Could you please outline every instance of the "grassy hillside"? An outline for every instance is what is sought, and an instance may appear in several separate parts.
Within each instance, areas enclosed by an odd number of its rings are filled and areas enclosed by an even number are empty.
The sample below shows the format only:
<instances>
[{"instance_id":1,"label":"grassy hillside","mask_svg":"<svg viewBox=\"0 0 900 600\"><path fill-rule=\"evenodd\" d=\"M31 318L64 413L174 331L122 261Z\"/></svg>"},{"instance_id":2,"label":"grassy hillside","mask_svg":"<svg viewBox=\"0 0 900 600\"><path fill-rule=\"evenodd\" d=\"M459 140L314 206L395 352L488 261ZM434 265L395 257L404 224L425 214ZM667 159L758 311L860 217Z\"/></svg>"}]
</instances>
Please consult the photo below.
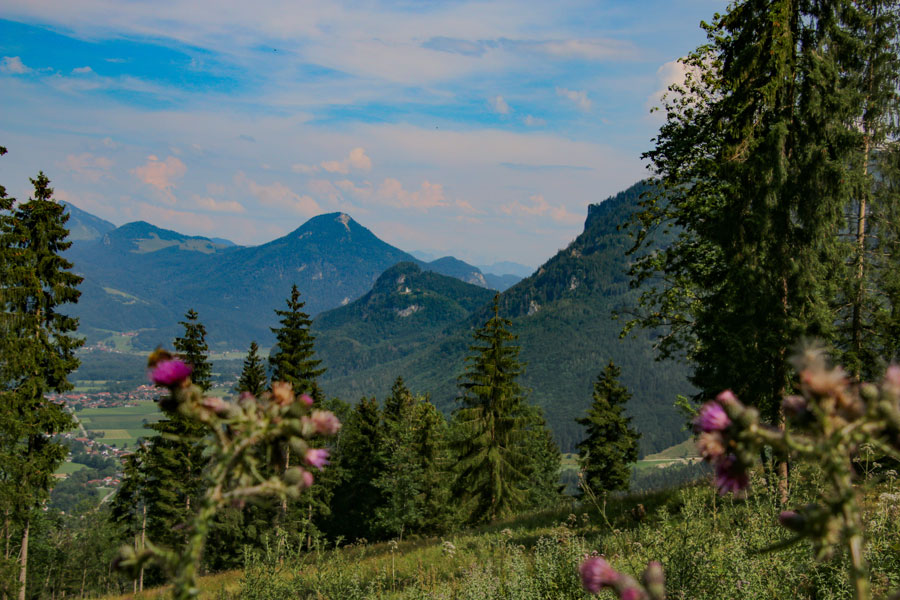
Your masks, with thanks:
<instances>
[{"instance_id":1,"label":"grassy hillside","mask_svg":"<svg viewBox=\"0 0 900 600\"><path fill-rule=\"evenodd\" d=\"M602 552L617 570L638 576L649 560L660 560L665 570L669 598L689 598L693 600L750 599L833 599L849 597L846 580L847 561L841 556L818 564L808 543L770 552L760 550L787 539L791 534L777 524L780 507L764 492L752 494L743 500L719 497L705 481L679 489L613 497L603 507L572 504L554 511L527 515L438 539L420 539L378 544L356 543L338 550L320 547L312 552L278 551L274 542L269 552L248 557L245 569L202 578L202 598L278 600L292 598L350 599L365 598L402 599L441 598L449 600L504 598L518 600L587 598L578 581L577 568L585 553ZM900 583L900 557L895 546L900 526L890 484L866 483L861 486L869 538L868 556L872 564L874 597L884 597ZM814 496L822 474L808 469L798 473L790 505L800 505ZM153 590L141 595L112 596L118 599L163 597L164 590Z\"/></svg>"}]
</instances>

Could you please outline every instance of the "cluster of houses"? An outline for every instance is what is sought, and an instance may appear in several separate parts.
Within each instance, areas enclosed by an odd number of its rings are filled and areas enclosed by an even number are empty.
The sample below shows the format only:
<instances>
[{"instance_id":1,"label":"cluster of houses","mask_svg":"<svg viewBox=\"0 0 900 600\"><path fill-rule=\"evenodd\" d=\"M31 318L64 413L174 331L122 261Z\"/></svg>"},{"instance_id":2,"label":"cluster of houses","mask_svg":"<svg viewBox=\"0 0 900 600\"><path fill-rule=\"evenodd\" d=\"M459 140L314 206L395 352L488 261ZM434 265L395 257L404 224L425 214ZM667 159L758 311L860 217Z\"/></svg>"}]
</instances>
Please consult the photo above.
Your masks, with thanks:
<instances>
[{"instance_id":1,"label":"cluster of houses","mask_svg":"<svg viewBox=\"0 0 900 600\"><path fill-rule=\"evenodd\" d=\"M132 390L119 392L104 391L100 392L71 392L60 394L48 395L48 399L55 402L63 402L68 407L74 410L81 410L91 408L103 408L135 406L142 401L151 401L159 398L159 389L150 385L141 385Z\"/></svg>"}]
</instances>

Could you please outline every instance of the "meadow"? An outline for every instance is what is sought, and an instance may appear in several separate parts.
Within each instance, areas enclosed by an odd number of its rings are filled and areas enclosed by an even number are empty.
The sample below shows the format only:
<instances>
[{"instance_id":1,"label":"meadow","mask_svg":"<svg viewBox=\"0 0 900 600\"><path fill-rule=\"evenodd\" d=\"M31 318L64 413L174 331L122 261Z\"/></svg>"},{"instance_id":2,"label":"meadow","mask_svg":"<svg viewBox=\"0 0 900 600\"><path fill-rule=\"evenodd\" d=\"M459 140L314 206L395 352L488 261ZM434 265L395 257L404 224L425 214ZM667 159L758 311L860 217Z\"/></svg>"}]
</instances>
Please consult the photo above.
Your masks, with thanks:
<instances>
[{"instance_id":1,"label":"meadow","mask_svg":"<svg viewBox=\"0 0 900 600\"><path fill-rule=\"evenodd\" d=\"M808 542L773 550L791 536L777 521L780 509L757 472L753 472L753 491L744 499L718 496L707 479L675 489L641 494L620 494L594 506L575 501L556 510L526 515L438 538L424 538L373 544L360 540L338 548L319 545L310 551L286 547L275 533L264 551L247 553L244 568L201 578L202 597L220 600L272 600L307 598L350 600L368 598L399 600L434 598L449 600L559 598L586 598L576 568L587 553L602 553L618 570L638 577L648 561L659 560L665 569L669 599L837 599L851 597L846 577L847 561L840 554L818 563ZM885 597L900 586L900 507L893 477L872 477L858 487L864 508L875 597ZM825 482L815 466L797 471L790 497L792 506L813 500ZM165 597L165 587L134 595L105 597L109 600ZM613 598L605 591L600 598Z\"/></svg>"},{"instance_id":2,"label":"meadow","mask_svg":"<svg viewBox=\"0 0 900 600\"><path fill-rule=\"evenodd\" d=\"M151 430L144 428L144 424L158 421L161 417L158 405L152 401L141 401L135 406L84 409L76 412L76 416L89 433L95 433L99 435L99 441L105 444L123 448L135 446L139 438L146 438L156 434Z\"/></svg>"}]
</instances>

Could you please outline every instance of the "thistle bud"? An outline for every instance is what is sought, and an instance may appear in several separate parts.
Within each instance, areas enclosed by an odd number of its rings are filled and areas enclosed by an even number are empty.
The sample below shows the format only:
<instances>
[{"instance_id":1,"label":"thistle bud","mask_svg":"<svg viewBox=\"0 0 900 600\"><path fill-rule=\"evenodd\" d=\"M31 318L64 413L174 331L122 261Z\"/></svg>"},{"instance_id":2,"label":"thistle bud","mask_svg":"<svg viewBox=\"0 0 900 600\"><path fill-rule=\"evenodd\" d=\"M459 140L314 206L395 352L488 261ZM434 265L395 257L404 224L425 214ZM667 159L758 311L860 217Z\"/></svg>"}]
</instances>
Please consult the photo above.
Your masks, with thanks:
<instances>
[{"instance_id":1,"label":"thistle bud","mask_svg":"<svg viewBox=\"0 0 900 600\"><path fill-rule=\"evenodd\" d=\"M787 529L797 532L801 532L805 530L807 523L807 518L795 511L791 510L787 510L780 513L778 519L780 524Z\"/></svg>"}]
</instances>

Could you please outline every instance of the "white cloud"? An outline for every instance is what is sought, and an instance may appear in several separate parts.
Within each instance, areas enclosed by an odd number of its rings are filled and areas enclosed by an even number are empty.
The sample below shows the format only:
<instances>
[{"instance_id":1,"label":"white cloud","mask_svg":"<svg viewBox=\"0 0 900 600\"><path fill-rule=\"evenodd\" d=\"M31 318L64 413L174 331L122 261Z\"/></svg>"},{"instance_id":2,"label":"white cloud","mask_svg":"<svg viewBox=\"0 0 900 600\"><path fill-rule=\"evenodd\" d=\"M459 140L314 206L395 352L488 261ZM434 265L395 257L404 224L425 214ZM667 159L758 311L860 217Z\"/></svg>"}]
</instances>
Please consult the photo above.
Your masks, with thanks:
<instances>
[{"instance_id":1,"label":"white cloud","mask_svg":"<svg viewBox=\"0 0 900 600\"><path fill-rule=\"evenodd\" d=\"M533 127L540 127L546 125L546 121L543 119L535 117L531 115L526 115L523 121L526 126Z\"/></svg>"},{"instance_id":2,"label":"white cloud","mask_svg":"<svg viewBox=\"0 0 900 600\"><path fill-rule=\"evenodd\" d=\"M200 197L195 199L199 206L208 210L216 212L222 212L241 213L245 212L245 207L236 201L227 201L217 200L211 197Z\"/></svg>"},{"instance_id":3,"label":"white cloud","mask_svg":"<svg viewBox=\"0 0 900 600\"><path fill-rule=\"evenodd\" d=\"M552 205L548 203L542 195L534 195L529 198L532 204L525 204L517 200L501 206L501 211L506 214L514 216L542 217L547 215L556 222L575 223L581 221L582 217L570 212L564 205Z\"/></svg>"},{"instance_id":4,"label":"white cloud","mask_svg":"<svg viewBox=\"0 0 900 600\"><path fill-rule=\"evenodd\" d=\"M347 174L352 169L367 171L371 170L372 166L371 160L366 154L364 148L358 147L352 150L347 158L341 161L323 161L320 166L326 171L332 173Z\"/></svg>"},{"instance_id":5,"label":"white cloud","mask_svg":"<svg viewBox=\"0 0 900 600\"><path fill-rule=\"evenodd\" d=\"M511 109L508 104L505 100L500 94L490 99L491 106L495 112L505 115L509 113Z\"/></svg>"},{"instance_id":6,"label":"white cloud","mask_svg":"<svg viewBox=\"0 0 900 600\"><path fill-rule=\"evenodd\" d=\"M73 74L90 74L94 73L94 72L90 66L86 66L82 67L74 68L72 71Z\"/></svg>"},{"instance_id":7,"label":"white cloud","mask_svg":"<svg viewBox=\"0 0 900 600\"><path fill-rule=\"evenodd\" d=\"M235 177L235 182L244 187L264 205L276 208L287 209L299 214L309 217L322 213L321 209L317 202L311 197L306 195L301 196L279 181L268 185L262 185L252 180L243 172L239 172Z\"/></svg>"},{"instance_id":8,"label":"white cloud","mask_svg":"<svg viewBox=\"0 0 900 600\"><path fill-rule=\"evenodd\" d=\"M161 192L165 200L171 204L177 202L173 192L175 186L175 181L183 177L187 169L184 163L176 157L172 156L167 157L165 161L161 161L154 155L149 155L145 164L129 171L142 182L155 188Z\"/></svg>"},{"instance_id":9,"label":"white cloud","mask_svg":"<svg viewBox=\"0 0 900 600\"><path fill-rule=\"evenodd\" d=\"M379 200L389 205L401 208L412 208L424 211L430 208L448 206L442 184L434 184L426 180L422 182L419 190L412 192L407 191L398 179L386 178L378 188L375 197Z\"/></svg>"},{"instance_id":10,"label":"white cloud","mask_svg":"<svg viewBox=\"0 0 900 600\"><path fill-rule=\"evenodd\" d=\"M587 97L587 92L583 90L579 91L575 90L570 90L565 88L557 87L556 89L557 95L565 98L573 102L581 111L590 111L593 102Z\"/></svg>"},{"instance_id":11,"label":"white cloud","mask_svg":"<svg viewBox=\"0 0 900 600\"><path fill-rule=\"evenodd\" d=\"M308 165L301 163L296 163L291 166L291 170L296 173L307 174L313 174L319 171L319 167L315 165Z\"/></svg>"},{"instance_id":12,"label":"white cloud","mask_svg":"<svg viewBox=\"0 0 900 600\"><path fill-rule=\"evenodd\" d=\"M18 56L10 57L2 57L0 61L0 72L11 74L25 74L33 70L26 66Z\"/></svg>"},{"instance_id":13,"label":"white cloud","mask_svg":"<svg viewBox=\"0 0 900 600\"><path fill-rule=\"evenodd\" d=\"M62 163L63 168L72 172L82 179L95 183L99 182L101 179L110 177L110 170L115 163L111 159L101 156L96 156L90 153L83 153L81 154L73 154L67 155Z\"/></svg>"}]
</instances>

